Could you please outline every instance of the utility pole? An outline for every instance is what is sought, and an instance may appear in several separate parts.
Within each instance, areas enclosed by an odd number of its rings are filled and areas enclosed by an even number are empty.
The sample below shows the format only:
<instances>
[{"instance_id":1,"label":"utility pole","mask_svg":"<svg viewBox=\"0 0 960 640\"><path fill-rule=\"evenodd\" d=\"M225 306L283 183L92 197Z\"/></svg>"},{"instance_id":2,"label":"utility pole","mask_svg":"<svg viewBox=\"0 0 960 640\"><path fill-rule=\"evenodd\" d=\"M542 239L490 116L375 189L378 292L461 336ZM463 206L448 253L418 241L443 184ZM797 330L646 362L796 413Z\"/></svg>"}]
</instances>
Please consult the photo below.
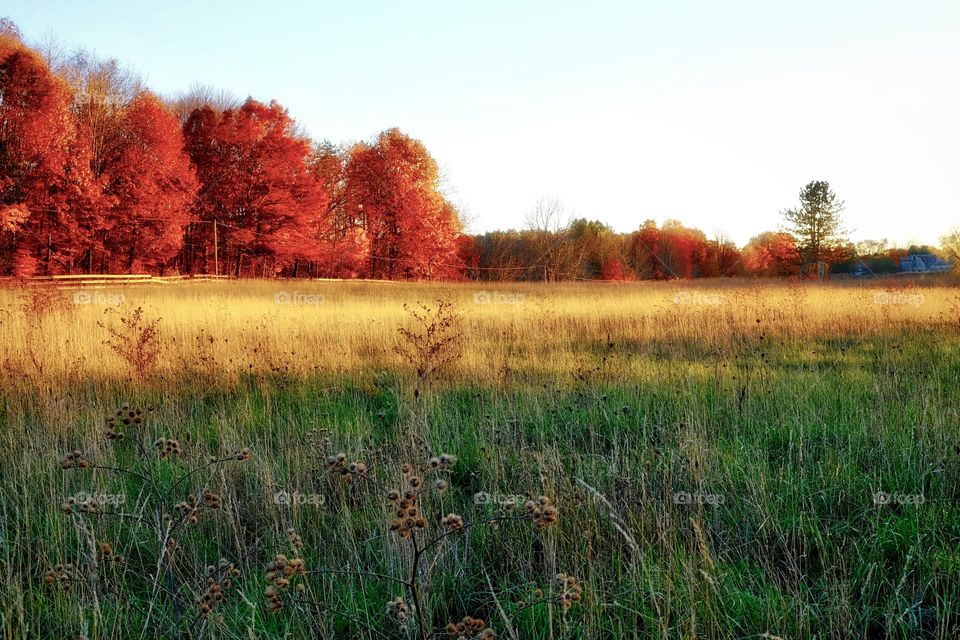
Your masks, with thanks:
<instances>
[{"instance_id":1,"label":"utility pole","mask_svg":"<svg viewBox=\"0 0 960 640\"><path fill-rule=\"evenodd\" d=\"M213 222L213 230L215 250L215 275L219 276L218 253L218 246L217 223L216 218Z\"/></svg>"}]
</instances>

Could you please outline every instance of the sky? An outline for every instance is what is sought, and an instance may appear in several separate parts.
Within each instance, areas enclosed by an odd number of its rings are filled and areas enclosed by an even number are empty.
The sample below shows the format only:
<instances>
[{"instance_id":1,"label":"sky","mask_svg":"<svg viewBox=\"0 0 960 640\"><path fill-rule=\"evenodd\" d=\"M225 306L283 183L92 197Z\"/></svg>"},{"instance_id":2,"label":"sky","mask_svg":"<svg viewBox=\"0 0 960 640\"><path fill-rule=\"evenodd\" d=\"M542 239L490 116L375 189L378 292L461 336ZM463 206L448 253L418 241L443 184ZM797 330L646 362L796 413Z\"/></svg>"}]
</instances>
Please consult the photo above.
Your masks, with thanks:
<instances>
[{"instance_id":1,"label":"sky","mask_svg":"<svg viewBox=\"0 0 960 640\"><path fill-rule=\"evenodd\" d=\"M200 83L264 101L279 100L314 139L346 143L368 139L393 126L424 142L443 170L445 187L475 232L522 227L526 215L541 197L559 200L567 215L601 220L619 231L633 231L646 220L677 219L712 236L721 232L741 245L758 232L782 227L781 210L796 205L799 191L809 180L827 180L846 203L845 220L852 240L931 243L960 223L960 4L954 0L753 2L675 0L668 2L457 1L233 2L171 0L154 4L113 0L62 1L6 0L0 10L18 24L29 42L52 34L67 47L81 46L120 60L142 75L152 90L168 96Z\"/></svg>"}]
</instances>

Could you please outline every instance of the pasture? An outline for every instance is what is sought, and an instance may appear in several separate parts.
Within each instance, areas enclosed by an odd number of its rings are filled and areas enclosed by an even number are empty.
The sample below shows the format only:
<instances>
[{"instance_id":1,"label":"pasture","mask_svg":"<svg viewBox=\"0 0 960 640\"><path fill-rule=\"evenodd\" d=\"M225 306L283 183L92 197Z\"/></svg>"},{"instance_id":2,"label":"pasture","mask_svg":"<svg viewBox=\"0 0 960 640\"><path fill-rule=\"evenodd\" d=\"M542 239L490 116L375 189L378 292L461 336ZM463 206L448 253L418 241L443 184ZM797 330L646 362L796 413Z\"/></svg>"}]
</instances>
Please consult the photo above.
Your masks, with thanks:
<instances>
[{"instance_id":1,"label":"pasture","mask_svg":"<svg viewBox=\"0 0 960 640\"><path fill-rule=\"evenodd\" d=\"M0 619L7 638L386 638L483 637L489 628L499 638L954 638L960 635L960 291L951 280L817 283L738 280L658 283L448 284L260 280L68 289L11 287L0 290L0 451Z\"/></svg>"}]
</instances>

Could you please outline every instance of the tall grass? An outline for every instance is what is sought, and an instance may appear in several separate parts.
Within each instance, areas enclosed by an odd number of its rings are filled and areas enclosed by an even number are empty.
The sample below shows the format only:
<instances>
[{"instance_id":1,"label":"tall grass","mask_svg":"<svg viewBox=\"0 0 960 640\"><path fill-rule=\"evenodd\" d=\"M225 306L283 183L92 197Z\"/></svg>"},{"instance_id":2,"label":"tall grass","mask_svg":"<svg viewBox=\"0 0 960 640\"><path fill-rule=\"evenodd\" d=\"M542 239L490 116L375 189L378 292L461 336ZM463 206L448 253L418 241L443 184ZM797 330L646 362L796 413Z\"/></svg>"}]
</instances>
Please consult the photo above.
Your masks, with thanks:
<instances>
[{"instance_id":1,"label":"tall grass","mask_svg":"<svg viewBox=\"0 0 960 640\"><path fill-rule=\"evenodd\" d=\"M544 531L503 522L452 538L434 561L423 605L436 629L473 615L503 638L957 637L960 629L960 291L946 284L904 286L900 282L832 285L735 281L702 284L448 285L260 281L63 292L63 304L16 288L0 291L3 463L0 467L0 612L6 637L154 637L178 628L168 596L149 579L158 543L133 518L147 518L148 488L139 479L103 470L61 470L60 458L76 449L103 466L132 465L131 453L105 437L104 419L124 403L154 406L150 434L176 440L184 453L155 462L163 486L206 461L249 447L253 457L243 465L215 465L190 476L192 489L210 489L222 504L181 535L174 567L185 620L197 609L222 558L239 569L223 601L191 631L194 637L403 637L421 632L396 620L404 588L390 578L409 571L408 547L390 531L390 508L377 490L346 484L323 468L327 456L341 452L368 465L374 478L396 484L401 464L448 452L458 455L447 489L430 507L432 530L448 512L478 522L537 495L550 495L560 512L557 522ZM416 329L402 306L451 301L459 310L458 353L418 399L415 369L403 355L401 329ZM291 554L289 529L299 537L312 603L270 611L263 571L278 552ZM114 330L137 308L156 329L157 361L140 367L110 348ZM79 492L121 497L117 517L64 515L60 505ZM575 607L559 607L557 573L577 576L583 595ZM71 564L85 576L69 589L43 582L48 570ZM93 542L106 542L123 563L99 563Z\"/></svg>"}]
</instances>

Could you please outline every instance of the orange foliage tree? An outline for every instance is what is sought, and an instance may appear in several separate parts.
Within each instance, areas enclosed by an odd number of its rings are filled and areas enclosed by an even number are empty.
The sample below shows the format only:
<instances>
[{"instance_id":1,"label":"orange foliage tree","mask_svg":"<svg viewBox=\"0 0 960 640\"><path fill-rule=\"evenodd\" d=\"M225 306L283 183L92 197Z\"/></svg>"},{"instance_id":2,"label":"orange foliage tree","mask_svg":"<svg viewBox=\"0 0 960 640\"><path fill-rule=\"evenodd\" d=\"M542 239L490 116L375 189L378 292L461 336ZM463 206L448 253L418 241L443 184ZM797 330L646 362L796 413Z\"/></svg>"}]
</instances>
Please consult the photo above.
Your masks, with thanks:
<instances>
[{"instance_id":1,"label":"orange foliage tree","mask_svg":"<svg viewBox=\"0 0 960 640\"><path fill-rule=\"evenodd\" d=\"M455 209L441 194L438 166L421 142L405 135L395 128L380 134L373 144L361 143L350 149L345 169L345 192L344 205L362 231L368 247L367 260L361 274L375 278L434 278L455 277L461 272L457 239L462 228Z\"/></svg>"},{"instance_id":2,"label":"orange foliage tree","mask_svg":"<svg viewBox=\"0 0 960 640\"><path fill-rule=\"evenodd\" d=\"M3 272L27 275L69 272L88 243L88 217L92 211L91 201L96 191L86 158L89 151L71 119L69 89L62 80L54 76L40 56L25 46L13 33L0 34L0 184L0 229L4 257Z\"/></svg>"},{"instance_id":3,"label":"orange foliage tree","mask_svg":"<svg viewBox=\"0 0 960 640\"><path fill-rule=\"evenodd\" d=\"M174 115L151 93L142 93L125 109L120 123L122 144L106 168L106 192L114 203L105 216L105 251L111 259L109 271L138 271L163 272L179 252L184 230L190 220L190 205L196 191L196 182L189 159L183 149L180 126Z\"/></svg>"},{"instance_id":4,"label":"orange foliage tree","mask_svg":"<svg viewBox=\"0 0 960 640\"><path fill-rule=\"evenodd\" d=\"M201 246L201 252L189 246L188 267L214 271L214 262L228 266L232 274L271 275L291 266L296 271L300 263L319 259L323 249L321 229L326 208L326 195L309 167L312 152L309 140L298 134L286 110L274 101L268 105L249 99L238 109L217 113L208 106L194 111L184 125L186 148L195 166L200 185L194 207L198 220L204 223L192 225L189 236L192 243Z\"/></svg>"},{"instance_id":5,"label":"orange foliage tree","mask_svg":"<svg viewBox=\"0 0 960 640\"><path fill-rule=\"evenodd\" d=\"M769 276L783 276L798 275L800 271L800 254L798 250L796 240L791 234L784 232L764 232L752 238L743 250L743 262L747 272L754 275Z\"/></svg>"}]
</instances>

